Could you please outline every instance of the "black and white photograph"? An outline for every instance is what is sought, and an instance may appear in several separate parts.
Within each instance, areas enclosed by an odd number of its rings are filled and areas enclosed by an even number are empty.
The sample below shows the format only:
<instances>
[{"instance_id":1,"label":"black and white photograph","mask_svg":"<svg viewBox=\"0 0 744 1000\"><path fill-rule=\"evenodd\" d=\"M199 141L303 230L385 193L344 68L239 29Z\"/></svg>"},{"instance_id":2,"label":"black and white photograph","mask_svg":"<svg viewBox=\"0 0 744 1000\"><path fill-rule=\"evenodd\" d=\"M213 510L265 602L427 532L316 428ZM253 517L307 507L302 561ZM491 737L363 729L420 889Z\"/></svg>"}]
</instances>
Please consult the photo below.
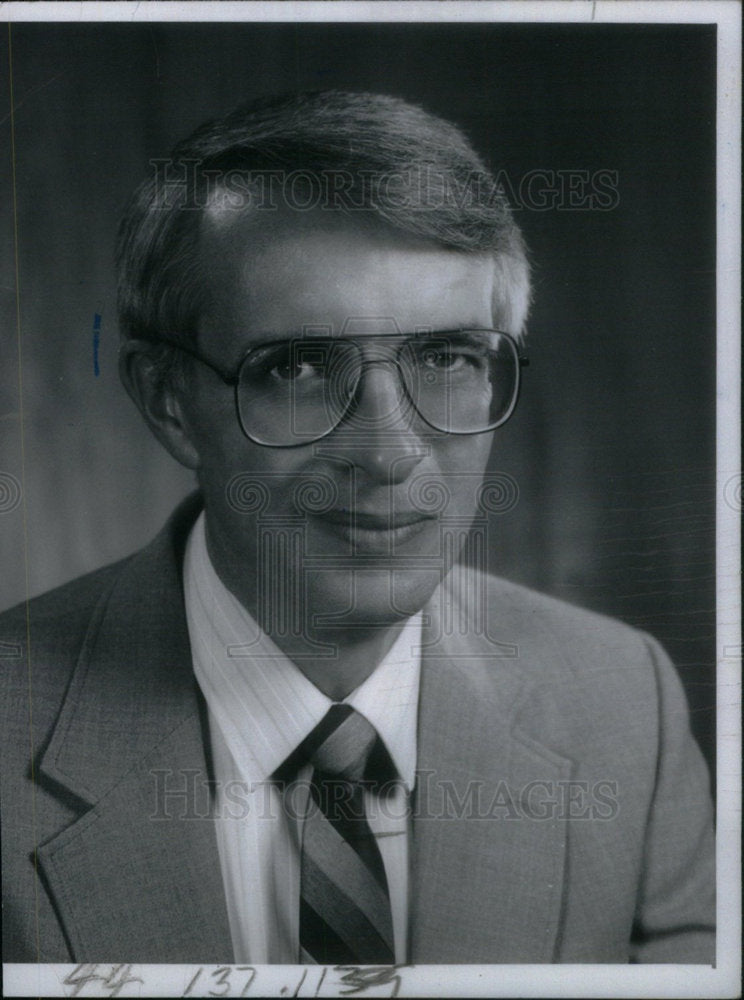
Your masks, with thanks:
<instances>
[{"instance_id":1,"label":"black and white photograph","mask_svg":"<svg viewBox=\"0 0 744 1000\"><path fill-rule=\"evenodd\" d=\"M739 254L740 5L733 3L651 3L6 4L0 75L2 323L0 435L0 656L2 691L2 951L5 996L735 996L740 973Z\"/></svg>"}]
</instances>

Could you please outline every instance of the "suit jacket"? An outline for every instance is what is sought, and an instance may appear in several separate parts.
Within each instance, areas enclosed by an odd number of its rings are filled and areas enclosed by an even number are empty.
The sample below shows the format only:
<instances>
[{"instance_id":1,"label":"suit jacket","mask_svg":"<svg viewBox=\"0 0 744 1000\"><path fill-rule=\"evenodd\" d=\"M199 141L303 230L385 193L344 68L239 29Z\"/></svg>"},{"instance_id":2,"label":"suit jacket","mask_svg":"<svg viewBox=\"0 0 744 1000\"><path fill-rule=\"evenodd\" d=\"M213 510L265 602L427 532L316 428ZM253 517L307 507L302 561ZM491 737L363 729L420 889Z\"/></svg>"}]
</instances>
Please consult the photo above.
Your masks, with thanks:
<instances>
[{"instance_id":1,"label":"suit jacket","mask_svg":"<svg viewBox=\"0 0 744 1000\"><path fill-rule=\"evenodd\" d=\"M413 963L713 962L713 877L711 810L705 764L689 731L685 699L674 669L652 639L630 628L490 577L487 608L461 598L463 586L474 594L486 580L455 572L426 608L420 696L418 776L413 805L410 958ZM146 549L0 616L3 694L3 925L5 961L227 963L233 960L215 833L207 808L186 808L178 790L209 770L204 705L193 675L181 583L182 548L199 505L192 497ZM166 787L171 794L168 810L158 798Z\"/></svg>"}]
</instances>

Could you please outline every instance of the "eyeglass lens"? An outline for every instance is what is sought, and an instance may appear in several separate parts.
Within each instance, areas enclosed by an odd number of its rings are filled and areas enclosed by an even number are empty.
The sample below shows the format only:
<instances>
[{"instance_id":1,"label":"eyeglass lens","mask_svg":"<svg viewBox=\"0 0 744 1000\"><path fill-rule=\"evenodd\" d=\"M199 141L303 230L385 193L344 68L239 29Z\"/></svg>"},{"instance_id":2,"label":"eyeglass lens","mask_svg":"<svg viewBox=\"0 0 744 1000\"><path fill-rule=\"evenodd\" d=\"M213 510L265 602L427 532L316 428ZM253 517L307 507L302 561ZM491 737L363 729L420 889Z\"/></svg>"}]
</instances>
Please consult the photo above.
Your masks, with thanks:
<instances>
[{"instance_id":1,"label":"eyeglass lens","mask_svg":"<svg viewBox=\"0 0 744 1000\"><path fill-rule=\"evenodd\" d=\"M237 392L239 415L246 434L258 443L279 446L306 443L325 436L353 411L365 369L377 363L392 363L397 370L406 396L398 404L404 411L412 405L429 426L441 432L468 434L487 430L505 421L514 406L518 382L519 362L514 341L502 333L481 330L419 336L390 344L385 338L329 339L301 339L266 345L251 351L242 364Z\"/></svg>"}]
</instances>

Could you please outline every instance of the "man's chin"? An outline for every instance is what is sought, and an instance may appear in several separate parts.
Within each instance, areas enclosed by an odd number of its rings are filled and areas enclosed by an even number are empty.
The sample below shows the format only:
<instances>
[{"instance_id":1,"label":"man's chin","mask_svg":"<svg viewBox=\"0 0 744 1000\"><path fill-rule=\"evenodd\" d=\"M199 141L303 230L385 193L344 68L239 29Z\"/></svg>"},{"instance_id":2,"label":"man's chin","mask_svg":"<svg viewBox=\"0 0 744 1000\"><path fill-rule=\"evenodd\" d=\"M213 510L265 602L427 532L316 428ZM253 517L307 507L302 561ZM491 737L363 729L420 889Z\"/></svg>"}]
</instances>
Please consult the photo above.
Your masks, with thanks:
<instances>
[{"instance_id":1,"label":"man's chin","mask_svg":"<svg viewBox=\"0 0 744 1000\"><path fill-rule=\"evenodd\" d=\"M418 612L428 601L442 579L439 569L355 568L317 571L307 594L307 621L310 634L317 637L348 632L351 640L354 632L393 627Z\"/></svg>"}]
</instances>

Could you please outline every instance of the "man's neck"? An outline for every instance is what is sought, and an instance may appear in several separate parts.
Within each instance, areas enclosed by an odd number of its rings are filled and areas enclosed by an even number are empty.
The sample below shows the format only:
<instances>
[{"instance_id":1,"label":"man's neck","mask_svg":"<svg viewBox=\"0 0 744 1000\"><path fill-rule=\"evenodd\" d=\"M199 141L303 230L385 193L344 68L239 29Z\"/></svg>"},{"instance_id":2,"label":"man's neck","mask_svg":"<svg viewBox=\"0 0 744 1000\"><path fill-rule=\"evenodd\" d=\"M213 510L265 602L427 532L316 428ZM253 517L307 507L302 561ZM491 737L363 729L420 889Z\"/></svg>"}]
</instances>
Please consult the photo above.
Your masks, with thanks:
<instances>
[{"instance_id":1,"label":"man's neck","mask_svg":"<svg viewBox=\"0 0 744 1000\"><path fill-rule=\"evenodd\" d=\"M408 618L362 625L352 622L336 626L306 627L281 630L276 628L277 622L310 622L311 616L306 609L269 607L257 599L255 581L246 580L229 561L221 561L210 544L207 531L207 548L212 566L222 582L276 645L321 692L334 701L341 701L364 682L388 654ZM278 610L284 610L287 614L279 614Z\"/></svg>"},{"instance_id":2,"label":"man's neck","mask_svg":"<svg viewBox=\"0 0 744 1000\"><path fill-rule=\"evenodd\" d=\"M327 631L312 638L271 634L267 632L276 644L297 666L314 685L333 701L342 701L369 677L391 649L405 622L401 621L394 624L373 628ZM318 648L321 643L323 652L319 653Z\"/></svg>"}]
</instances>

